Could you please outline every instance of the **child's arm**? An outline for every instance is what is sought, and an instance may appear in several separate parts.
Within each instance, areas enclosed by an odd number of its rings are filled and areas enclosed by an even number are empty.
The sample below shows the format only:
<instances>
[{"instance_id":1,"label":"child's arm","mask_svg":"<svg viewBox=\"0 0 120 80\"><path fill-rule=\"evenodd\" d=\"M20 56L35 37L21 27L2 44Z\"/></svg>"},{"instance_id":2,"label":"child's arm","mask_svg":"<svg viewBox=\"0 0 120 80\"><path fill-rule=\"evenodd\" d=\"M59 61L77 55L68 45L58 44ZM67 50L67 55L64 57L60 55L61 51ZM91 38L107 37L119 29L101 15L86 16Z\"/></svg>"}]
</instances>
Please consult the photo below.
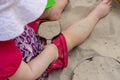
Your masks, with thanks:
<instances>
[{"instance_id":1,"label":"child's arm","mask_svg":"<svg viewBox=\"0 0 120 80\"><path fill-rule=\"evenodd\" d=\"M38 78L38 76L39 78L41 74L48 68L49 64L55 60L56 59L57 59L58 54L57 49L55 45L51 44L52 45L47 46L41 54L36 57L36 58L32 60L27 64L23 61L22 62L19 68L15 74L11 77L8 79L13 80L34 80Z\"/></svg>"}]
</instances>

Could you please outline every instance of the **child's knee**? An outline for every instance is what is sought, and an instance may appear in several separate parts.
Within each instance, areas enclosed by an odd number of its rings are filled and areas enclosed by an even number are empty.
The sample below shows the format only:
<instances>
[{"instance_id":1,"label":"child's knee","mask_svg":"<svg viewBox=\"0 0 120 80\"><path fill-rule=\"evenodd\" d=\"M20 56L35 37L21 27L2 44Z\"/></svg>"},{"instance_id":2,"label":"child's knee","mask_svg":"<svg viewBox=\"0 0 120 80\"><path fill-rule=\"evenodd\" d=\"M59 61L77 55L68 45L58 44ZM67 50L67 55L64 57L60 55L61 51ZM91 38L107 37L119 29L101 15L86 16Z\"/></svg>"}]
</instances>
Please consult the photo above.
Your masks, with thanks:
<instances>
[{"instance_id":1,"label":"child's knee","mask_svg":"<svg viewBox=\"0 0 120 80\"><path fill-rule=\"evenodd\" d=\"M49 19L52 20L59 20L61 18L61 14L55 13L52 15L51 15Z\"/></svg>"},{"instance_id":2,"label":"child's knee","mask_svg":"<svg viewBox=\"0 0 120 80\"><path fill-rule=\"evenodd\" d=\"M57 11L56 13L55 11L53 12L50 10L46 10L42 16L39 18L44 19L46 19L54 21L59 20L61 17L61 13Z\"/></svg>"}]
</instances>

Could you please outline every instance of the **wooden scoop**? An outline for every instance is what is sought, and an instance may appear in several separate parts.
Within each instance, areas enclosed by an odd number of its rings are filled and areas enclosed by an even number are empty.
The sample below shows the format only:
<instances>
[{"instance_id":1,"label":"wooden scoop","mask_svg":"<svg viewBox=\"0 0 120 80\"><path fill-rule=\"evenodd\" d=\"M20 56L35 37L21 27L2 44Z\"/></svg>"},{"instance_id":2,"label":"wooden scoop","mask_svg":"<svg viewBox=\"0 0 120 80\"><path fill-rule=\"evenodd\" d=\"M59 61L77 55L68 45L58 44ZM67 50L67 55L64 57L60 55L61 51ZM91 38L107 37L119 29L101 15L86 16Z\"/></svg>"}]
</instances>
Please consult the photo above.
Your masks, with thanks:
<instances>
[{"instance_id":1,"label":"wooden scoop","mask_svg":"<svg viewBox=\"0 0 120 80\"><path fill-rule=\"evenodd\" d=\"M40 27L39 25L38 35L46 39L47 40L47 44L50 44L53 37L57 36L60 32L60 26L59 21L48 21L50 22L45 22L41 23Z\"/></svg>"}]
</instances>

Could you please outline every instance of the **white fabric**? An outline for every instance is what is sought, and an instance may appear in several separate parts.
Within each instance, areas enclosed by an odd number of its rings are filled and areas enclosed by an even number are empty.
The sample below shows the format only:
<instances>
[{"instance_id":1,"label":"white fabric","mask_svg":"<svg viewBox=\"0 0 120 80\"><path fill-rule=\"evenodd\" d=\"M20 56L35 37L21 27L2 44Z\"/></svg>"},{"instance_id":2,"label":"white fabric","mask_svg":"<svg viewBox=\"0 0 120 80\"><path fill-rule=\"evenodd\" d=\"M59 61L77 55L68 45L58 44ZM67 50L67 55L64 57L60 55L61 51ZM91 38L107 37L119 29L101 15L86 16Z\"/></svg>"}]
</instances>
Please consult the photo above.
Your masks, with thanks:
<instances>
[{"instance_id":1,"label":"white fabric","mask_svg":"<svg viewBox=\"0 0 120 80\"><path fill-rule=\"evenodd\" d=\"M45 9L47 2L47 0L0 0L0 41L4 41L12 39L18 36L23 33L24 29L24 26L30 22L34 21L35 19L39 18Z\"/></svg>"}]
</instances>

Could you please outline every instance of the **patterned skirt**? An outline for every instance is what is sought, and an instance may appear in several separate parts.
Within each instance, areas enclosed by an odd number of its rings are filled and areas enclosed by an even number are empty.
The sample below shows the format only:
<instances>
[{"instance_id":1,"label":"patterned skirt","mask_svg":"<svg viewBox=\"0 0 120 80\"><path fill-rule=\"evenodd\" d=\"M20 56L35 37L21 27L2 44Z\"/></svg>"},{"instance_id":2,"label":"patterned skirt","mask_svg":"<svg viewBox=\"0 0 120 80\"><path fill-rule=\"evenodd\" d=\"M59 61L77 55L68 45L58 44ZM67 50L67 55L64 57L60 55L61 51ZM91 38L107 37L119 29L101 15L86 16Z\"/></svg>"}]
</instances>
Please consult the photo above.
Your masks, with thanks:
<instances>
[{"instance_id":1,"label":"patterned skirt","mask_svg":"<svg viewBox=\"0 0 120 80\"><path fill-rule=\"evenodd\" d=\"M15 39L16 45L21 51L23 61L27 63L31 60L33 59L43 51L45 43L45 40L37 36L36 35L36 34L33 29L28 26L25 26L25 31L22 33L24 34L22 34L18 37ZM44 80L47 74L47 70L46 70L41 77L36 80ZM32 50L32 54L31 56L31 52Z\"/></svg>"}]
</instances>

